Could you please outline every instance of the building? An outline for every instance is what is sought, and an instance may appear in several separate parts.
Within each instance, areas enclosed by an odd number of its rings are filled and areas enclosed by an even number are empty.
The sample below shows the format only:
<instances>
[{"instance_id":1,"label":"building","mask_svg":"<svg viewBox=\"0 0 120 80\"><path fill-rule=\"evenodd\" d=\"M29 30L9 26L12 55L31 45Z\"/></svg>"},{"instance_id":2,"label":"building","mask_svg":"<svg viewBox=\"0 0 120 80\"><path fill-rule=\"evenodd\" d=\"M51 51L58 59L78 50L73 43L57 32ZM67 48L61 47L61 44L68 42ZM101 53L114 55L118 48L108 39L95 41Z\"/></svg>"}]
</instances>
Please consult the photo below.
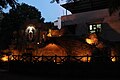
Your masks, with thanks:
<instances>
[{"instance_id":1,"label":"building","mask_svg":"<svg viewBox=\"0 0 120 80\"><path fill-rule=\"evenodd\" d=\"M87 34L96 32L99 33L99 34L103 39L111 41L120 41L120 25L119 12L117 12L111 15L111 16L109 15L108 4L107 0L75 0L75 3L74 1L61 5L63 7L71 12L73 14L69 15L61 16L61 28L66 28L66 34L68 35L83 36Z\"/></svg>"}]
</instances>

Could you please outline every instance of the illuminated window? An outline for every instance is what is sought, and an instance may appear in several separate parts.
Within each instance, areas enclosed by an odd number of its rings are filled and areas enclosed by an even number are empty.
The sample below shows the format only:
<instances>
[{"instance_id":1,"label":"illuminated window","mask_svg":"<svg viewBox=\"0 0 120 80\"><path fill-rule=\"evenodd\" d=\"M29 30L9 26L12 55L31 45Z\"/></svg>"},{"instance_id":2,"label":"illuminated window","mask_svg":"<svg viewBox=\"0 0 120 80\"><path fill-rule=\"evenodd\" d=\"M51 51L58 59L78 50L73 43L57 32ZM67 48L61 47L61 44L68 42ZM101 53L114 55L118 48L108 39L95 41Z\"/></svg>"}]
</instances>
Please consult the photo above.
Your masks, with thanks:
<instances>
[{"instance_id":1,"label":"illuminated window","mask_svg":"<svg viewBox=\"0 0 120 80\"><path fill-rule=\"evenodd\" d=\"M101 26L103 25L99 24L89 24L89 32L92 33L100 33L101 31Z\"/></svg>"},{"instance_id":2,"label":"illuminated window","mask_svg":"<svg viewBox=\"0 0 120 80\"><path fill-rule=\"evenodd\" d=\"M92 30L92 25L89 25L89 29Z\"/></svg>"}]
</instances>

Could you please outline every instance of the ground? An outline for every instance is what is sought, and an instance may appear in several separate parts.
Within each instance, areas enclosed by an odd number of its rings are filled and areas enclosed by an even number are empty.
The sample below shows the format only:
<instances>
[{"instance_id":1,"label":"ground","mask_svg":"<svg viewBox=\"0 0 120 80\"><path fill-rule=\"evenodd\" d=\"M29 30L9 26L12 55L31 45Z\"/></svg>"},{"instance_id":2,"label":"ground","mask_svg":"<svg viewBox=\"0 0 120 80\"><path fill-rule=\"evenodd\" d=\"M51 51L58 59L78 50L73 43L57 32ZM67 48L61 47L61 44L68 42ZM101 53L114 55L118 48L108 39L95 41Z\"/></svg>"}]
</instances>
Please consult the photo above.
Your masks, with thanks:
<instances>
[{"instance_id":1,"label":"ground","mask_svg":"<svg viewBox=\"0 0 120 80\"><path fill-rule=\"evenodd\" d=\"M89 78L85 77L87 78L75 77L70 77L72 76L68 77L61 77L63 76L59 77L54 77L42 76L44 77L38 76L32 76L26 75L14 74L6 72L0 72L0 80L107 80L105 79L109 80L107 79L112 80L120 80L116 78Z\"/></svg>"},{"instance_id":2,"label":"ground","mask_svg":"<svg viewBox=\"0 0 120 80\"><path fill-rule=\"evenodd\" d=\"M44 65L42 68L40 64L39 69L38 67L38 65L36 68L38 68L38 69L33 69L32 70L30 69L34 67L33 66L30 68L29 69L27 65L27 67L29 71L27 72L26 68L24 67L26 66L22 67L22 69L18 72L12 72L11 70L11 72L6 69L7 70L3 69L0 69L0 80L67 80L65 79L70 80L105 80L103 79L112 80L119 80L120 76L119 71L120 73L119 69L119 65L111 66L113 67L107 67L111 65L106 64L108 65L99 64L99 65L81 64L73 65L75 64L71 64L67 65L63 65L59 66L53 65ZM89 65L89 67L87 66ZM98 67L99 66L101 67ZM24 68L26 69L23 69ZM36 70L38 71L35 71Z\"/></svg>"}]
</instances>

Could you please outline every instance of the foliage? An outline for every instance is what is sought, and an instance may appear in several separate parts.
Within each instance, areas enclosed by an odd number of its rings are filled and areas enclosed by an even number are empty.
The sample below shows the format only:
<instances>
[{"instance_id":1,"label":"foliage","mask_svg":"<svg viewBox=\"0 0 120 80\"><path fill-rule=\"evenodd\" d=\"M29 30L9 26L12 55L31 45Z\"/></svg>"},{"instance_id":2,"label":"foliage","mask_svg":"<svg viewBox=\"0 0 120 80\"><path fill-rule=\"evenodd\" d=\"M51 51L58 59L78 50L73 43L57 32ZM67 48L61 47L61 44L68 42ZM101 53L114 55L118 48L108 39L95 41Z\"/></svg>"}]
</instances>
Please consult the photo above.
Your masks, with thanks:
<instances>
[{"instance_id":1,"label":"foliage","mask_svg":"<svg viewBox=\"0 0 120 80\"><path fill-rule=\"evenodd\" d=\"M55 2L59 3L60 0L53 0L49 3L54 3Z\"/></svg>"},{"instance_id":2,"label":"foliage","mask_svg":"<svg viewBox=\"0 0 120 80\"><path fill-rule=\"evenodd\" d=\"M39 21L40 22L44 22L44 20L41 15L41 12L37 11L39 10L37 9L36 8L23 3L24 4L18 5L17 6L15 9L11 9L8 14L7 13L5 17L2 21L2 25L3 23L2 27L3 25L5 29L7 27L8 29L8 26L13 28L17 28L18 27L19 28L26 20L31 19L29 20L34 19L35 19Z\"/></svg>"},{"instance_id":3,"label":"foliage","mask_svg":"<svg viewBox=\"0 0 120 80\"><path fill-rule=\"evenodd\" d=\"M7 5L11 6L12 8L16 8L15 7L18 3L17 4L17 0L0 0L0 9L5 8L7 8Z\"/></svg>"}]
</instances>

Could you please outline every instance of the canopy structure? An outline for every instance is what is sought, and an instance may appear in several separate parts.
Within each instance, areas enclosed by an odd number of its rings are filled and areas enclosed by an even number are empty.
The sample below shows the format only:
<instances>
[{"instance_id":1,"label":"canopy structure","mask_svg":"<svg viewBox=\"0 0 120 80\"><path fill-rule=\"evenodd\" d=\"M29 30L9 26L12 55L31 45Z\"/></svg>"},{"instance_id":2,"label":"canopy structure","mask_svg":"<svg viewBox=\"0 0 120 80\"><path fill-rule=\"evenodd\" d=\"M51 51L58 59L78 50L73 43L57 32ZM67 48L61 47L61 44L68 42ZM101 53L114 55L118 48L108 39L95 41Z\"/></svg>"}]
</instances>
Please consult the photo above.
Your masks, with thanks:
<instances>
[{"instance_id":1,"label":"canopy structure","mask_svg":"<svg viewBox=\"0 0 120 80\"><path fill-rule=\"evenodd\" d=\"M108 0L79 0L81 1L73 2L61 5L63 7L68 10L72 13L75 14L73 13L77 13L89 11L103 9L108 8Z\"/></svg>"}]
</instances>

